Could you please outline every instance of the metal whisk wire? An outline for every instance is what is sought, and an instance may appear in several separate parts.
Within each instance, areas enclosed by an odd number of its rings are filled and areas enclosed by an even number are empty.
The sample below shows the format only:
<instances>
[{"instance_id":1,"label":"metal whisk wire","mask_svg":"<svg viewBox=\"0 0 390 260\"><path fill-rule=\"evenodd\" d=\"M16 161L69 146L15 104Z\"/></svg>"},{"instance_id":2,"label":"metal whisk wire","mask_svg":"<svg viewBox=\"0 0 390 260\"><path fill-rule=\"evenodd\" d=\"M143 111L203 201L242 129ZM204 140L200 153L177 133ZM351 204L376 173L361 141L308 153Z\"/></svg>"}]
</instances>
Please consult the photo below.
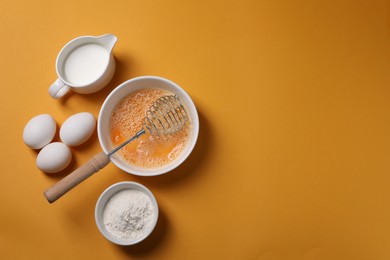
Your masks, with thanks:
<instances>
[{"instance_id":1,"label":"metal whisk wire","mask_svg":"<svg viewBox=\"0 0 390 260\"><path fill-rule=\"evenodd\" d=\"M132 141L148 131L151 135L166 135L175 133L183 128L188 120L188 115L184 107L180 101L177 95L168 95L160 98L155 101L146 112L146 116L143 120L143 128L132 137L108 153L107 156L110 156Z\"/></svg>"},{"instance_id":2,"label":"metal whisk wire","mask_svg":"<svg viewBox=\"0 0 390 260\"><path fill-rule=\"evenodd\" d=\"M143 126L152 134L171 134L176 132L180 130L186 122L188 118L187 114L183 106L177 96L169 95L171 96L164 96L158 99L150 108L146 113L146 117L144 119Z\"/></svg>"}]
</instances>

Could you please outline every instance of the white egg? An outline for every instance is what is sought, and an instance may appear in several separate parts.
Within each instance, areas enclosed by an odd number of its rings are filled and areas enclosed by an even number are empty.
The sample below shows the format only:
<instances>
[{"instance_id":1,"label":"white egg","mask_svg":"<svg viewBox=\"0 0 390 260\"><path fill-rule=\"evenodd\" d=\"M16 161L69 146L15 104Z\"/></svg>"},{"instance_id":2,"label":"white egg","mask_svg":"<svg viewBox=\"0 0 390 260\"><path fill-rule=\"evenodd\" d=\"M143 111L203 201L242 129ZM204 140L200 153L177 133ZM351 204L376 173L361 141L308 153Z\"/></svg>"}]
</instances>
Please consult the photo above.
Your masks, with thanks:
<instances>
[{"instance_id":1,"label":"white egg","mask_svg":"<svg viewBox=\"0 0 390 260\"><path fill-rule=\"evenodd\" d=\"M26 145L33 149L39 149L51 142L55 134L56 130L56 123L52 116L48 114L41 114L31 119L26 125L23 132L23 139Z\"/></svg>"},{"instance_id":2,"label":"white egg","mask_svg":"<svg viewBox=\"0 0 390 260\"><path fill-rule=\"evenodd\" d=\"M68 146L60 142L53 142L44 147L38 154L36 161L36 163L39 169L47 173L53 173L58 172L66 168L69 164L72 158L72 154Z\"/></svg>"},{"instance_id":3,"label":"white egg","mask_svg":"<svg viewBox=\"0 0 390 260\"><path fill-rule=\"evenodd\" d=\"M85 142L90 138L93 133L96 126L96 120L94 116L90 113L86 112L82 112L73 115L66 119L61 127L60 132L60 137L61 141L67 145L72 146L76 146L80 145Z\"/></svg>"}]
</instances>

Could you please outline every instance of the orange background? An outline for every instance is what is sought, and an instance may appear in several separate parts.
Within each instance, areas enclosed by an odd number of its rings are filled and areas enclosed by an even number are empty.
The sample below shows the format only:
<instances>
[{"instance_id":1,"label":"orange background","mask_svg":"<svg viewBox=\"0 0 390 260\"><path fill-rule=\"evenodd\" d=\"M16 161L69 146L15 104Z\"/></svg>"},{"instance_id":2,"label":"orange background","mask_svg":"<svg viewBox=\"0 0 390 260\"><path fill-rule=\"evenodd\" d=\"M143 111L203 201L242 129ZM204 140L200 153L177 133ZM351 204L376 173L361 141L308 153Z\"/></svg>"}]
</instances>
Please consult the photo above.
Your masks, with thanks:
<instances>
[{"instance_id":1,"label":"orange background","mask_svg":"<svg viewBox=\"0 0 390 260\"><path fill-rule=\"evenodd\" d=\"M1 137L0 212L0 259L305 259L390 259L390 2L381 0L361 1L150 1L80 1L0 0L0 85ZM42 192L66 174L48 175L38 170L35 165L36 153L22 142L22 131L29 119L38 114L51 113L59 125L68 117L76 112L88 111L97 116L102 103L109 92L123 81L141 75L155 75L165 77L181 85L192 97L199 111L201 128L198 143L192 155L181 167L164 176L144 178L126 174L111 164L51 206L45 201ZM110 185L121 181L135 181L145 185L155 194L161 210L159 222L152 236L142 243L132 247L122 247L109 243L99 232L94 221L94 208L99 195ZM56 78L55 59L61 48L70 40L81 35L99 35L113 32L119 39L114 51L117 62L117 70L111 83L99 93L88 95L71 94L59 101L50 98L46 90ZM75 168L100 150L96 132L87 144L72 149L74 158L66 173Z\"/></svg>"}]
</instances>

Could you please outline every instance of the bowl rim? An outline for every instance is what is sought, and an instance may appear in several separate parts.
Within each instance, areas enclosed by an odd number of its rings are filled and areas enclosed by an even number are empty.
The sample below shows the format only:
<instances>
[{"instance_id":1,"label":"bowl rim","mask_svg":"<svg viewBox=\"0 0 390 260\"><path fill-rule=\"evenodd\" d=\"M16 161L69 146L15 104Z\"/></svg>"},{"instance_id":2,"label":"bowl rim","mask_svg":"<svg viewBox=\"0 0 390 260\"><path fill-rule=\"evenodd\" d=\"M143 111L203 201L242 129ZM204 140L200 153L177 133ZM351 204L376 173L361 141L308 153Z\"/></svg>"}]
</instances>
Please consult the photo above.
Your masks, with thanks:
<instances>
[{"instance_id":1,"label":"bowl rim","mask_svg":"<svg viewBox=\"0 0 390 260\"><path fill-rule=\"evenodd\" d=\"M139 183L131 181L122 181L114 184L105 189L101 194L96 203L94 215L95 215L95 222L97 227L100 232L106 239L115 244L124 246L128 246L136 244L144 240L152 233L156 226L158 221L159 215L159 210L157 201L155 197L151 191L143 185ZM118 192L127 189L133 189L138 190L145 193L150 199L154 208L154 215L153 222L150 229L145 233L145 235L137 239L131 240L124 240L116 238L105 228L102 215L106 204L111 197Z\"/></svg>"},{"instance_id":2,"label":"bowl rim","mask_svg":"<svg viewBox=\"0 0 390 260\"><path fill-rule=\"evenodd\" d=\"M187 106L191 111L192 126L191 130L193 137L189 141L185 150L185 154L183 154L170 163L161 167L149 169L135 166L127 163L127 166L133 167L133 169L129 169L122 165L119 160L114 156L109 159L119 168L127 173L139 176L155 176L167 173L173 170L179 166L189 157L196 145L199 133L199 116L195 104L187 92L174 82L165 78L157 76L140 76L128 80L122 83L114 89L111 92L106 98L103 103L99 113L97 125L97 129L99 142L102 149L107 155L111 150L105 143L102 131L103 126L102 119L108 112L107 111L110 101L119 90L126 87L134 82L144 80L150 80L161 81L177 90L181 96L185 97Z\"/></svg>"}]
</instances>

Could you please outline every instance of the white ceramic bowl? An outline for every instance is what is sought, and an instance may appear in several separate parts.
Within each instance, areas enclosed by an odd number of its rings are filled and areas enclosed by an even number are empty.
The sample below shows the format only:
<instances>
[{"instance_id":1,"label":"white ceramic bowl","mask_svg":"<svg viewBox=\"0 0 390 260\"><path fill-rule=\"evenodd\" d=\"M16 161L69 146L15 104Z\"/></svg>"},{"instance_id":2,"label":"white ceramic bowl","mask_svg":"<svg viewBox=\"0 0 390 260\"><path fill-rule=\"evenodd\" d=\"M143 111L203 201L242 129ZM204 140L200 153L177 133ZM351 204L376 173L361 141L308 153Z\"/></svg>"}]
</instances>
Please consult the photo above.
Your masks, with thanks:
<instances>
[{"instance_id":1,"label":"white ceramic bowl","mask_svg":"<svg viewBox=\"0 0 390 260\"><path fill-rule=\"evenodd\" d=\"M158 205L156 200L154 196L151 191L144 186L138 183L134 182L118 182L120 183L113 184L102 193L97 202L95 208L95 221L98 228L105 238L113 243L120 245L127 246L136 244L142 241L150 235L155 227L157 223L158 217ZM152 223L149 230L146 231L144 236L134 240L125 240L119 239L113 236L105 227L103 220L103 214L106 204L111 197L116 193L126 189L134 189L142 192L147 195L150 199L152 203L154 213Z\"/></svg>"},{"instance_id":2,"label":"white ceramic bowl","mask_svg":"<svg viewBox=\"0 0 390 260\"><path fill-rule=\"evenodd\" d=\"M154 76L142 76L126 81L113 90L108 96L104 102L100 111L98 119L98 137L103 151L107 154L114 148L112 145L110 135L110 122L113 111L120 101L131 93L141 89L158 88L169 92L178 96L186 111L189 116L191 127L189 139L186 146L177 158L170 163L161 167L152 169L139 167L129 164L122 158L115 154L109 158L115 165L126 172L136 175L143 176L153 176L166 173L178 167L190 154L195 146L198 137L199 129L199 120L196 108L191 98L183 89L173 82L163 78Z\"/></svg>"}]
</instances>

